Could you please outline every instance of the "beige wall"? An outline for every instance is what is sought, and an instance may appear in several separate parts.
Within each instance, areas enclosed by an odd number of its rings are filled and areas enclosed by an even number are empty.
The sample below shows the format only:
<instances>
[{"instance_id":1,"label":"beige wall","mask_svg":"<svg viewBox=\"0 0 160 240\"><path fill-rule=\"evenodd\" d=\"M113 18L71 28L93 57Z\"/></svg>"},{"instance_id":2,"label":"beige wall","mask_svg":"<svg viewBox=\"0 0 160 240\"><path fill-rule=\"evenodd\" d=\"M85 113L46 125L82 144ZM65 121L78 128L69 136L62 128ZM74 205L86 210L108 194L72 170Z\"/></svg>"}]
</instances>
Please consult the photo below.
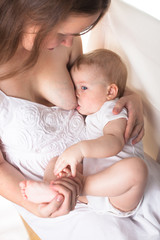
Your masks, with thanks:
<instances>
[{"instance_id":1,"label":"beige wall","mask_svg":"<svg viewBox=\"0 0 160 240\"><path fill-rule=\"evenodd\" d=\"M154 159L156 159L159 152L160 146L160 96L160 30L160 22L152 17L139 11L139 10L127 5L119 0L112 0L111 8L98 25L88 35L88 43L84 50L87 52L97 48L108 48L119 53L127 64L129 76L128 79L128 86L132 89L138 92L141 96L144 104L145 126L144 149L146 153L150 155ZM84 40L86 42L87 35Z\"/></svg>"}]
</instances>

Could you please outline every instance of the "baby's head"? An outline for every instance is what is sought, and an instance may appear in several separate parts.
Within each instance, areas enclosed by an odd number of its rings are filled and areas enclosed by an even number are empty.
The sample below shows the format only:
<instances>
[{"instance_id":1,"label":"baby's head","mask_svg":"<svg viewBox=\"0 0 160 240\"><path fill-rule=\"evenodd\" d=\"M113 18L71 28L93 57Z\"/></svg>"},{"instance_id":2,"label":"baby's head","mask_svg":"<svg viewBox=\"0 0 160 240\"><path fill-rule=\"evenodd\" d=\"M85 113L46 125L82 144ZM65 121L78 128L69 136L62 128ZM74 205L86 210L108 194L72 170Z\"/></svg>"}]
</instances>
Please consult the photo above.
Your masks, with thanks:
<instances>
[{"instance_id":1,"label":"baby's head","mask_svg":"<svg viewBox=\"0 0 160 240\"><path fill-rule=\"evenodd\" d=\"M117 97L121 97L123 94L125 89L127 77L127 70L125 65L121 59L119 55L118 55L112 51L105 49L98 49L90 53L79 56L72 67L71 71L71 75L76 88L76 91L78 99L78 103L79 105L77 109L80 113L87 115L95 112L99 110L104 103L104 102L115 99ZM81 108L83 104L83 109Z\"/></svg>"}]
</instances>

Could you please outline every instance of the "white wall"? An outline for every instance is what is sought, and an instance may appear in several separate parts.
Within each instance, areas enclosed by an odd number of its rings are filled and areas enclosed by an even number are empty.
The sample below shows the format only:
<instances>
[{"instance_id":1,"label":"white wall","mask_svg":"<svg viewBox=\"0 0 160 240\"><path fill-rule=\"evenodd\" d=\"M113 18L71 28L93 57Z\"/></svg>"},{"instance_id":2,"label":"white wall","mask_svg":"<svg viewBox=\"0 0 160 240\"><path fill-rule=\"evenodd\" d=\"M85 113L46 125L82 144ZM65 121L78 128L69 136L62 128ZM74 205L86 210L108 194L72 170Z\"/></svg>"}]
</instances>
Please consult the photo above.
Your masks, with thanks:
<instances>
[{"instance_id":1,"label":"white wall","mask_svg":"<svg viewBox=\"0 0 160 240\"><path fill-rule=\"evenodd\" d=\"M29 240L27 233L21 220L17 212L12 203L0 196L0 240Z\"/></svg>"},{"instance_id":2,"label":"white wall","mask_svg":"<svg viewBox=\"0 0 160 240\"><path fill-rule=\"evenodd\" d=\"M119 53L127 64L129 76L128 79L128 86L135 91L137 91L141 96L144 104L145 126L144 148L146 153L150 155L155 160L159 154L160 144L159 138L160 134L160 102L159 98L160 92L160 21L157 19L123 2L133 2L128 0L120 1L122 0L112 0L111 6L108 13L104 17L100 23L88 34L88 38L87 46L85 46L85 52L98 48L108 48ZM154 1L143 1L145 8L149 2L153 8L154 4ZM160 0L154 0L157 2L158 13L160 17ZM139 4L143 2L140 0L139 3Z\"/></svg>"}]
</instances>

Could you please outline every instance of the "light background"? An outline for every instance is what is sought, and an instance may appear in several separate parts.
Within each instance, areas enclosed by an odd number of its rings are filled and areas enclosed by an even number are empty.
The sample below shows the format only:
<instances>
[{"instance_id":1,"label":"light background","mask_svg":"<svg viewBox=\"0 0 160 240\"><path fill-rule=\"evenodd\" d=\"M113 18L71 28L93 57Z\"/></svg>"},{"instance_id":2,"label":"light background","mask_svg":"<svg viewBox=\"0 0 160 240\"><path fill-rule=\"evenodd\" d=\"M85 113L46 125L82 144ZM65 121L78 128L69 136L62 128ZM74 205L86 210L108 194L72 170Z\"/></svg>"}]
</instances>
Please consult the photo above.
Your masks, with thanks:
<instances>
[{"instance_id":1,"label":"light background","mask_svg":"<svg viewBox=\"0 0 160 240\"><path fill-rule=\"evenodd\" d=\"M0 240L29 240L28 236L23 225L19 216L15 209L11 203L0 196ZM147 0L124 0L125 3L126 1L129 5L130 4L160 20L160 0L151 0L153 1ZM88 39L88 35L82 37L84 47L84 51L86 50L86 46Z\"/></svg>"}]
</instances>

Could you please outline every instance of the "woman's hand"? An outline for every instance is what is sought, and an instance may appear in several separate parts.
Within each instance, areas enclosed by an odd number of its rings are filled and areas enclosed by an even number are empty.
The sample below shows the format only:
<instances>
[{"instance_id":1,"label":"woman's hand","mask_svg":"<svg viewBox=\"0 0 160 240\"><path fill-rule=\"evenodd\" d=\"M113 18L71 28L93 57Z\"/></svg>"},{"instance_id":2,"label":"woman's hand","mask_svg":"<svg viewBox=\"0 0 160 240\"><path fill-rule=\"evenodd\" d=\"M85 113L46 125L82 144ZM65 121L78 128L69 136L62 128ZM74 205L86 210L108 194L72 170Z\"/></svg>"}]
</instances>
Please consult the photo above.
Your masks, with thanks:
<instances>
[{"instance_id":1,"label":"woman's hand","mask_svg":"<svg viewBox=\"0 0 160 240\"><path fill-rule=\"evenodd\" d=\"M134 138L132 142L134 144L135 144L141 140L144 135L144 124L143 111L143 107L141 99L138 94L127 89L125 92L124 96L119 99L116 104L113 110L113 113L116 114L120 113L123 107L127 108L128 114L128 118L127 125L125 133L125 141L127 142L129 138L135 137Z\"/></svg>"},{"instance_id":2,"label":"woman's hand","mask_svg":"<svg viewBox=\"0 0 160 240\"><path fill-rule=\"evenodd\" d=\"M53 182L52 181L52 186L53 190L59 192L59 194L49 203L44 203L39 205L38 208L39 213L41 217L48 217L52 218L68 214L70 211L74 209L77 201L77 195L78 197L82 188L82 184L80 178L76 177L75 178L71 178L63 177L65 178L58 179Z\"/></svg>"},{"instance_id":3,"label":"woman's hand","mask_svg":"<svg viewBox=\"0 0 160 240\"><path fill-rule=\"evenodd\" d=\"M45 203L37 204L37 210L36 214L35 212L32 213L38 216L43 218L47 218L51 217L52 214L56 212L57 212L57 211L60 207L62 204L64 200L64 196L60 194L58 194L51 202L47 203Z\"/></svg>"}]
</instances>

